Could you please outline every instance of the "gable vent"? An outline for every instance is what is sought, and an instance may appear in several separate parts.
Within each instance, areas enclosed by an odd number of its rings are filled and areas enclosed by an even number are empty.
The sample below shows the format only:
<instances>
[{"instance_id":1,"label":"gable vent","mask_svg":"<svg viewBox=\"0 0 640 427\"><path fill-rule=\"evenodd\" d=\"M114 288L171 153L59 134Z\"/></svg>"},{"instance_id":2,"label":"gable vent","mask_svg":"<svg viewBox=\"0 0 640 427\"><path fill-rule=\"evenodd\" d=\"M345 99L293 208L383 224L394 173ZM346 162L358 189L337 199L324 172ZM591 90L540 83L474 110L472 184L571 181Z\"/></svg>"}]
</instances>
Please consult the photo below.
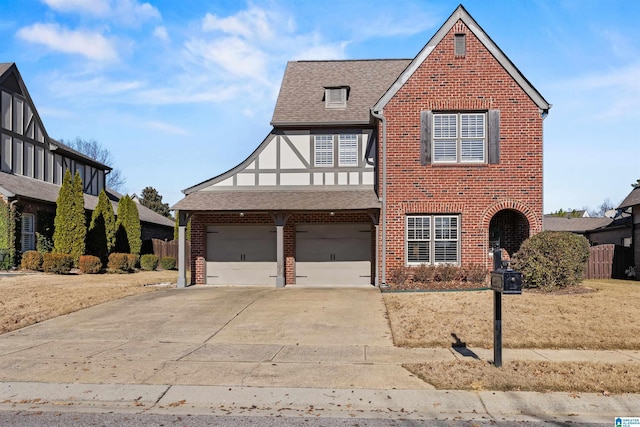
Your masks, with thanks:
<instances>
[{"instance_id":1,"label":"gable vent","mask_svg":"<svg viewBox=\"0 0 640 427\"><path fill-rule=\"evenodd\" d=\"M455 56L465 56L466 54L466 35L463 33L455 34L454 38L455 44Z\"/></svg>"},{"instance_id":2,"label":"gable vent","mask_svg":"<svg viewBox=\"0 0 640 427\"><path fill-rule=\"evenodd\" d=\"M334 108L346 108L346 106L348 95L348 87L329 87L325 88L325 108L329 109Z\"/></svg>"}]
</instances>

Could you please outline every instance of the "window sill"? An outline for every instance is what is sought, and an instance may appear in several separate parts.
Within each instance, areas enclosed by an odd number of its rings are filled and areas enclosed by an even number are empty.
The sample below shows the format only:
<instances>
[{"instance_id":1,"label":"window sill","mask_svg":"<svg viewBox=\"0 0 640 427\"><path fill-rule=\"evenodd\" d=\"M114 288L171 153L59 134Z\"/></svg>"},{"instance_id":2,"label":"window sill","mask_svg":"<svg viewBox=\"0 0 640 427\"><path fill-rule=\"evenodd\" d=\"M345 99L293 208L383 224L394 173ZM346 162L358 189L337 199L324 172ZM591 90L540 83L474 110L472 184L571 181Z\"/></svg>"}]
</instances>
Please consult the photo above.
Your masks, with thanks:
<instances>
[{"instance_id":1,"label":"window sill","mask_svg":"<svg viewBox=\"0 0 640 427\"><path fill-rule=\"evenodd\" d=\"M490 165L487 163L435 163L431 162L430 165L437 168L456 167L465 167L482 168L487 167Z\"/></svg>"}]
</instances>

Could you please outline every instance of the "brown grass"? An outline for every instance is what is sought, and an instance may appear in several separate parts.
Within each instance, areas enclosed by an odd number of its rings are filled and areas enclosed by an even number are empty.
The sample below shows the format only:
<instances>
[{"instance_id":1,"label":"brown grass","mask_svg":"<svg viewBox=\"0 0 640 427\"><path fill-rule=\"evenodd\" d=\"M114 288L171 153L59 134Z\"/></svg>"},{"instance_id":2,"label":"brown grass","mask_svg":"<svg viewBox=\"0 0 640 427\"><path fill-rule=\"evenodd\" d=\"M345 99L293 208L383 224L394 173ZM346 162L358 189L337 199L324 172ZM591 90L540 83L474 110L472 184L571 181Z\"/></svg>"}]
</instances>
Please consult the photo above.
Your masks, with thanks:
<instances>
[{"instance_id":1,"label":"brown grass","mask_svg":"<svg viewBox=\"0 0 640 427\"><path fill-rule=\"evenodd\" d=\"M167 283L177 283L177 271L154 271L152 272L139 272L131 274L75 275L59 275L39 273L13 274L0 277L0 333L6 333L36 323L88 307L124 297L154 290L156 287L144 285Z\"/></svg>"},{"instance_id":2,"label":"brown grass","mask_svg":"<svg viewBox=\"0 0 640 427\"><path fill-rule=\"evenodd\" d=\"M610 393L640 393L640 363L612 363L513 361L504 363L502 368L498 368L485 361L459 361L450 362L408 364L404 367L437 389L475 390L522 391L551 392L556 391L602 393L606 395Z\"/></svg>"},{"instance_id":3,"label":"brown grass","mask_svg":"<svg viewBox=\"0 0 640 427\"><path fill-rule=\"evenodd\" d=\"M613 280L588 280L583 284L595 292L573 294L534 293L525 290L522 295L503 295L503 346L510 348L623 349L640 349L640 282ZM469 346L489 348L493 347L493 291L478 291L472 292L385 293L383 297L386 304L395 345L407 347L450 347L455 341L452 334Z\"/></svg>"}]
</instances>

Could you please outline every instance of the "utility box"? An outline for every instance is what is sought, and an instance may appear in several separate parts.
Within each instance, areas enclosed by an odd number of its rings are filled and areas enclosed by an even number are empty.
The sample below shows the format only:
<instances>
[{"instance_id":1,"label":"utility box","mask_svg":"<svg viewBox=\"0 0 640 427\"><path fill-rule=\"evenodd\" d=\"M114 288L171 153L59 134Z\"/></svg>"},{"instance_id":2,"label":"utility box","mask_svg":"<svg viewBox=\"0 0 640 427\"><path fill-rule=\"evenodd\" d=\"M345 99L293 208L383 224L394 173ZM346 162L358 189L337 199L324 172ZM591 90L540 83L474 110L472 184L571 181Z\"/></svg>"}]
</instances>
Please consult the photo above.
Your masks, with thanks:
<instances>
[{"instance_id":1,"label":"utility box","mask_svg":"<svg viewBox=\"0 0 640 427\"><path fill-rule=\"evenodd\" d=\"M509 269L500 268L491 272L491 289L502 294L522 294L522 273Z\"/></svg>"}]
</instances>

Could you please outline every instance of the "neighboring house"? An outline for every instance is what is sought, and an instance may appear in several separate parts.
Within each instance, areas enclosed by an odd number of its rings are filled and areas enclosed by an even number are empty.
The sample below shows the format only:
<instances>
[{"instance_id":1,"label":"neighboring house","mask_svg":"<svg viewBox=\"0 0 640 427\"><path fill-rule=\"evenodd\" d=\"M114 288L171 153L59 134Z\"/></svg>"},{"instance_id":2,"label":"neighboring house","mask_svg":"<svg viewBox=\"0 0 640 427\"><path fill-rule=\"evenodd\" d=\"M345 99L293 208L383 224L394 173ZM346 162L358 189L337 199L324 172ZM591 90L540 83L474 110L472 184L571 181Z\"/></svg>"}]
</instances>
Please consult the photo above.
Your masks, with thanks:
<instances>
[{"instance_id":1,"label":"neighboring house","mask_svg":"<svg viewBox=\"0 0 640 427\"><path fill-rule=\"evenodd\" d=\"M567 231L585 236L589 241L592 246L603 244L613 244L626 247L631 247L631 215L621 208L613 217L560 217L553 215L545 215L543 219L543 230L548 231Z\"/></svg>"},{"instance_id":2,"label":"neighboring house","mask_svg":"<svg viewBox=\"0 0 640 427\"><path fill-rule=\"evenodd\" d=\"M636 271L636 279L640 280L640 260L640 186L635 186L628 196L624 199L618 207L618 209L631 209L631 248L632 246L634 264Z\"/></svg>"},{"instance_id":3,"label":"neighboring house","mask_svg":"<svg viewBox=\"0 0 640 427\"><path fill-rule=\"evenodd\" d=\"M513 254L527 237L542 230L542 170L543 120L551 106L460 5L414 59L388 60L294 61L287 65L272 121L273 130L245 161L225 173L184 190L185 197L173 207L180 210L179 236L183 249L186 220L191 219L191 282L197 284L385 284L393 270L419 264L478 264L491 269L491 249L498 246ZM179 287L186 284L184 261L179 261Z\"/></svg>"},{"instance_id":4,"label":"neighboring house","mask_svg":"<svg viewBox=\"0 0 640 427\"><path fill-rule=\"evenodd\" d=\"M21 252L36 249L36 233L52 237L57 198L64 174L68 168L73 173L78 172L82 178L85 196L85 209L92 210L96 206L99 193L104 189L114 204L114 213L121 195L106 187L106 177L111 168L92 159L49 137L15 63L0 63L0 195L4 203L8 204L20 214L15 237L16 249ZM139 206L143 240L153 237L172 239L174 225L172 221L146 208Z\"/></svg>"}]
</instances>

